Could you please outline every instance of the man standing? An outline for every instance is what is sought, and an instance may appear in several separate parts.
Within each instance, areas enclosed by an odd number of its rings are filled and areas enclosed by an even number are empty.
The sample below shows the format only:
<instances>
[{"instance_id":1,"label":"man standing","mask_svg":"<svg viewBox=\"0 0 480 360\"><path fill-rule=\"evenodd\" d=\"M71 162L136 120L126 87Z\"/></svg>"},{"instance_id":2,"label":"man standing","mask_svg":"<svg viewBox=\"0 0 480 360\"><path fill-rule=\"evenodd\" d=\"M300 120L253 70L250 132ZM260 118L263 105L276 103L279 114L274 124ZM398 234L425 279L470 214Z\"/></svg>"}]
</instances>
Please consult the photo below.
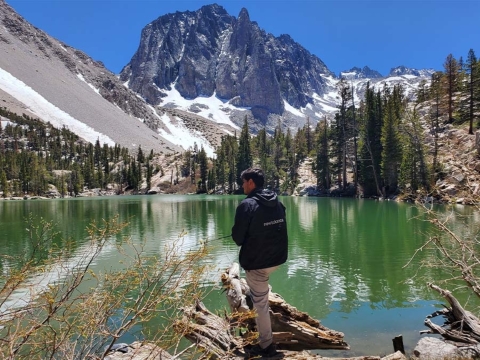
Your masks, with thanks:
<instances>
[{"instance_id":1,"label":"man standing","mask_svg":"<svg viewBox=\"0 0 480 360\"><path fill-rule=\"evenodd\" d=\"M257 329L259 333L259 343L248 350L249 355L254 356L270 357L277 354L275 344L272 343L272 331L268 304L269 289L268 280L271 273L276 270L278 266L286 262L288 254L288 239L284 204L279 201L276 194L272 190L263 189L264 183L264 175L262 169L250 168L241 173L244 193L248 196L239 205L236 210L235 221L232 231L232 237L236 244L240 246L239 260L240 264L246 272L246 281L250 288L251 296L257 315L256 319Z\"/></svg>"}]
</instances>

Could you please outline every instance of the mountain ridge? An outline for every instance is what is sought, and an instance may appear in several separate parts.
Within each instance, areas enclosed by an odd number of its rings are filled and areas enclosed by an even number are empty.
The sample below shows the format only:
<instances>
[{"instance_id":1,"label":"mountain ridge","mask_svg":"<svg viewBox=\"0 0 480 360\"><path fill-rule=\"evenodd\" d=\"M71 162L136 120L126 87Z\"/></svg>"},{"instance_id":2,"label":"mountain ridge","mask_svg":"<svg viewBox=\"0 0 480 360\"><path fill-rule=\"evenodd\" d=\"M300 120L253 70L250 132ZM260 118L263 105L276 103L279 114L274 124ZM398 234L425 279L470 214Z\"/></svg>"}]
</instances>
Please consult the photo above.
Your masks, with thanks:
<instances>
[{"instance_id":1,"label":"mountain ridge","mask_svg":"<svg viewBox=\"0 0 480 360\"><path fill-rule=\"evenodd\" d=\"M247 9L242 8L238 19L230 15L220 5L205 5L199 10L162 15L145 26L141 33L154 40L151 47L140 45L131 62L116 75L105 68L102 62L91 59L87 54L51 37L27 22L4 1L0 0L0 22L4 27L0 32L0 49L4 55L0 59L0 68L33 90L53 106L67 114L99 135L103 134L120 145L135 149L140 147L157 151L179 151L192 147L194 143L205 146L212 157L222 135L235 133L246 116L253 133L264 127L270 132L278 123L293 130L303 126L308 117L312 125L328 116L332 117L338 103L337 77L321 60L299 44L288 33L276 37L262 30L255 21L251 21ZM46 121L51 121L53 114L45 114L29 100L14 94L0 81L0 90L4 104L17 108L19 112L28 112ZM405 83L411 95L419 81L428 77L428 73L423 70L414 75L413 70L404 67L395 74L397 83ZM159 44L169 57L157 63L142 63L142 52L151 55ZM355 83L356 96L360 97L367 80L378 86L386 82L385 78L363 78ZM135 61L145 70L134 77L129 74L130 68ZM64 115L55 114L55 122L69 126ZM174 40L181 37L184 48L179 48ZM157 69L162 69L162 77L158 76Z\"/></svg>"}]
</instances>

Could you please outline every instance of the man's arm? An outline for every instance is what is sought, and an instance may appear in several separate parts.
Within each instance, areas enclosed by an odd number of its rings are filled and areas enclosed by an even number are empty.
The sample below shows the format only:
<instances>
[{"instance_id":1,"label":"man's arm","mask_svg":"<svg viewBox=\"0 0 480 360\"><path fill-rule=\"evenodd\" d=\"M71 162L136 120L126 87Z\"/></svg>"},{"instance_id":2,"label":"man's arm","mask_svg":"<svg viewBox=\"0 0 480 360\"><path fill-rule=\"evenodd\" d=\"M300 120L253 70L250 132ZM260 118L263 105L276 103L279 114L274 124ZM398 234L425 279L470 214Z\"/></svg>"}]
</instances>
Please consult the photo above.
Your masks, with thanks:
<instances>
[{"instance_id":1,"label":"man's arm","mask_svg":"<svg viewBox=\"0 0 480 360\"><path fill-rule=\"evenodd\" d=\"M248 233L248 229L250 221L250 215L248 203L246 201L242 201L238 207L237 206L235 217L234 224L232 228L232 237L235 242L238 246L241 246L246 238Z\"/></svg>"}]
</instances>

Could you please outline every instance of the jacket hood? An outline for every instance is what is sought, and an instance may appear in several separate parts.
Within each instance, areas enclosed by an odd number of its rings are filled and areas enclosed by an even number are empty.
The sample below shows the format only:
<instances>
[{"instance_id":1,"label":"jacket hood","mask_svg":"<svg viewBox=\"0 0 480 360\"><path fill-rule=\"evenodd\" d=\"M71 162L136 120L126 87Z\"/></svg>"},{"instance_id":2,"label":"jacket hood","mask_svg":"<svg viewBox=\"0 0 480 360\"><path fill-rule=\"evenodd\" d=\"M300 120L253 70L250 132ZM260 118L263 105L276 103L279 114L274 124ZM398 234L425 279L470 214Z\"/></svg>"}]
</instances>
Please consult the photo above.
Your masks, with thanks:
<instances>
[{"instance_id":1,"label":"jacket hood","mask_svg":"<svg viewBox=\"0 0 480 360\"><path fill-rule=\"evenodd\" d=\"M278 204L278 199L277 194L273 191L268 189L264 189L263 188L259 189L255 189L246 197L254 199L263 205L270 207L274 207Z\"/></svg>"}]
</instances>

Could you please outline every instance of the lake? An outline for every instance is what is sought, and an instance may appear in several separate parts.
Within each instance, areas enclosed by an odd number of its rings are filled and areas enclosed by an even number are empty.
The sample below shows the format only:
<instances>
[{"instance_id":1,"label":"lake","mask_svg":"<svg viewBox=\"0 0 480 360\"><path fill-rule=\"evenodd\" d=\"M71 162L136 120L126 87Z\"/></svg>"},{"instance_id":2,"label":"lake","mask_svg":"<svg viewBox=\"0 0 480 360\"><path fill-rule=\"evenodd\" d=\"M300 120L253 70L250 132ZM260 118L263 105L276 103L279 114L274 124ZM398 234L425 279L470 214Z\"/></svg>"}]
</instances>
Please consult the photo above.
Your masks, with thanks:
<instances>
[{"instance_id":1,"label":"lake","mask_svg":"<svg viewBox=\"0 0 480 360\"><path fill-rule=\"evenodd\" d=\"M279 293L290 304L318 319L327 327L344 333L351 351L315 351L324 356L384 355L393 352L392 339L399 334L403 335L406 351L411 352L420 338L419 331L427 329L423 324L425 317L439 308L444 301L426 287L425 275L431 281L447 276L434 269L423 269L419 263L435 256L426 251L420 253L404 268L418 248L426 241L433 230L428 222L422 220L422 212L410 204L382 201L334 198L280 197L287 209L287 220L289 236L289 259L271 278L270 283L274 292ZM157 195L20 201L0 201L0 247L3 255L19 255L24 251L28 234L24 220L30 213L55 223L64 236L74 239L79 250L87 240L86 227L93 220L112 219L117 213L121 221L129 221L127 231L134 241L146 240L146 252L158 253L164 243L173 241L185 230L184 246L197 244L206 240L215 245L208 259L216 270L211 273L208 286L215 288L204 301L211 311L228 307L224 294L218 289L220 273L237 260L238 248L230 238L222 238L230 234L236 207L244 196ZM122 260L117 252L107 248L94 265L96 271L113 266ZM454 210L470 216L471 227L479 219L473 208L457 206ZM442 213L451 213L452 207L437 207ZM128 334L122 341L133 341L133 335ZM459 226L459 232L468 231L468 226ZM0 269L8 265L3 258Z\"/></svg>"}]
</instances>

